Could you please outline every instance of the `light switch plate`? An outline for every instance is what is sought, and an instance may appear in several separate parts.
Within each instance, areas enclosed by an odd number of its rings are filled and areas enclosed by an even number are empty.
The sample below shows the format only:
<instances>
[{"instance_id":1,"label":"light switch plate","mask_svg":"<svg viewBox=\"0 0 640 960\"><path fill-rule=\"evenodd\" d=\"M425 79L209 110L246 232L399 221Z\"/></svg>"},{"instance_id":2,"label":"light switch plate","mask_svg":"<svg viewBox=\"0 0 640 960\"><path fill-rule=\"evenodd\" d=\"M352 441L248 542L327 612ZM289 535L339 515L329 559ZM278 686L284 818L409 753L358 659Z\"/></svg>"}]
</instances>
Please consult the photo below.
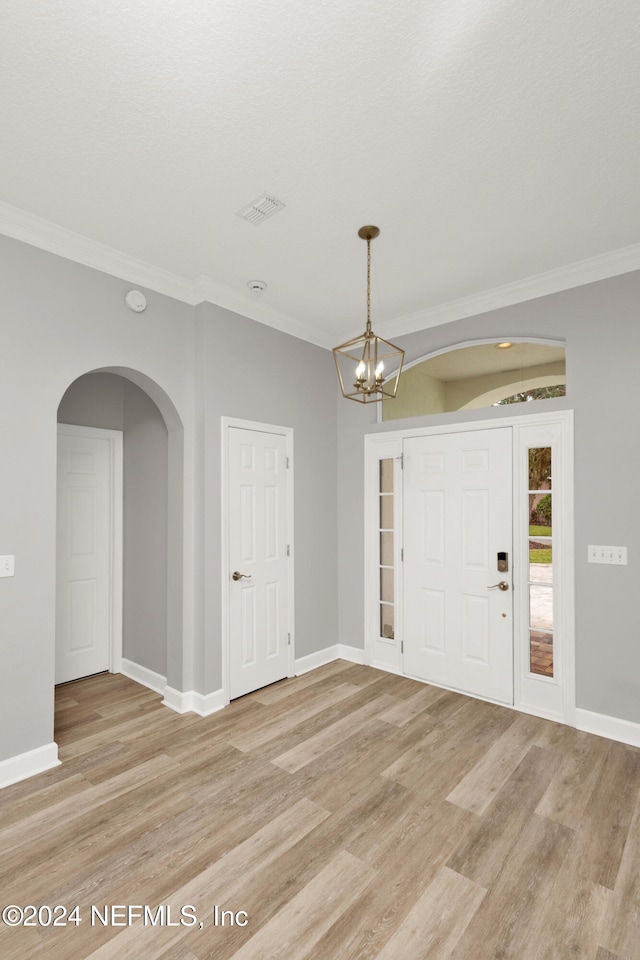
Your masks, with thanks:
<instances>
[{"instance_id":1,"label":"light switch plate","mask_svg":"<svg viewBox=\"0 0 640 960\"><path fill-rule=\"evenodd\" d=\"M627 547L623 546L614 546L588 545L588 563L598 563L622 565L627 565Z\"/></svg>"},{"instance_id":2,"label":"light switch plate","mask_svg":"<svg viewBox=\"0 0 640 960\"><path fill-rule=\"evenodd\" d=\"M9 577L13 577L15 574L15 556L11 555L0 556L0 578Z\"/></svg>"}]
</instances>

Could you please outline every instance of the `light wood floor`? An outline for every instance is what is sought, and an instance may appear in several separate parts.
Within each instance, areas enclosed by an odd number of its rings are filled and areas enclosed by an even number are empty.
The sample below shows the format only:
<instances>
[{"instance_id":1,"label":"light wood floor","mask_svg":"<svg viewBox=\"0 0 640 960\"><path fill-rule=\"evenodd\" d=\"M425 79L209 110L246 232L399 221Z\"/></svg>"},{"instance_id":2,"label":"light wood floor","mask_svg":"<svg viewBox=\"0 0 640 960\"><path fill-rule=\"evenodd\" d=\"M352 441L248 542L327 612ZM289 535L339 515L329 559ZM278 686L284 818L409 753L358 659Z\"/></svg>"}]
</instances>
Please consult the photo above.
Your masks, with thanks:
<instances>
[{"instance_id":1,"label":"light wood floor","mask_svg":"<svg viewBox=\"0 0 640 960\"><path fill-rule=\"evenodd\" d=\"M58 689L56 736L63 765L0 792L0 904L79 906L80 926L10 929L0 924L1 960L226 960L364 960L573 960L639 960L640 948L640 750L372 669L340 661L242 698L212 717L179 716L161 705L160 697L121 676L101 675ZM91 926L90 906L146 905L155 908L166 903L176 924L181 905L193 905L199 922L194 926ZM248 916L247 926L214 924L214 906Z\"/></svg>"}]
</instances>

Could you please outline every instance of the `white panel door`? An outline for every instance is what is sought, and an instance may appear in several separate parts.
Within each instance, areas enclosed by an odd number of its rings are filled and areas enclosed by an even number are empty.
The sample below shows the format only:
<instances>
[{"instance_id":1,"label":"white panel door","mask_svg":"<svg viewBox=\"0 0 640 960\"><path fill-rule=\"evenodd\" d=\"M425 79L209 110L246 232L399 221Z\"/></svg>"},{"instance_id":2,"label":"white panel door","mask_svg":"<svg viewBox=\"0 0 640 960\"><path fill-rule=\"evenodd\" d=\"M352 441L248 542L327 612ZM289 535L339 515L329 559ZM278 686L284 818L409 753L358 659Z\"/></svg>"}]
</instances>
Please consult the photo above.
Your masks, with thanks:
<instances>
[{"instance_id":1,"label":"white panel door","mask_svg":"<svg viewBox=\"0 0 640 960\"><path fill-rule=\"evenodd\" d=\"M229 565L230 569L229 633L230 700L286 677L288 673L288 655L289 565L287 555L288 502L287 463L287 438L283 435L233 427L229 429L228 484Z\"/></svg>"},{"instance_id":2,"label":"white panel door","mask_svg":"<svg viewBox=\"0 0 640 960\"><path fill-rule=\"evenodd\" d=\"M505 703L513 703L512 533L512 444L511 427L406 439L404 446L404 672L410 675ZM498 571L498 552L508 553L509 572Z\"/></svg>"},{"instance_id":3,"label":"white panel door","mask_svg":"<svg viewBox=\"0 0 640 960\"><path fill-rule=\"evenodd\" d=\"M62 683L109 669L111 628L111 468L109 440L66 433L61 427L58 432L56 656L55 683Z\"/></svg>"}]
</instances>

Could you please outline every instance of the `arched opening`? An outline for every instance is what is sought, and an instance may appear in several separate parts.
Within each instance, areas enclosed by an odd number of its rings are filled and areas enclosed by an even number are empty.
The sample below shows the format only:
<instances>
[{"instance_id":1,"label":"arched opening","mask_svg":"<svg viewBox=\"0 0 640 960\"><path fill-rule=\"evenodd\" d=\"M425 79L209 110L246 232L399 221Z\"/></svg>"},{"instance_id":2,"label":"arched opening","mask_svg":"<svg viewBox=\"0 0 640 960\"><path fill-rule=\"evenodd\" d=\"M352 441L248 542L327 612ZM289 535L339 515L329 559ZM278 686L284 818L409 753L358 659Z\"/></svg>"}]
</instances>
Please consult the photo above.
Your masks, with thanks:
<instances>
[{"instance_id":1,"label":"arched opening","mask_svg":"<svg viewBox=\"0 0 640 960\"><path fill-rule=\"evenodd\" d=\"M418 359L406 365L400 379L396 398L382 402L382 417L384 421L459 410L489 407L521 392L544 386L564 386L566 382L565 349L563 343L535 340L505 340L482 341L470 344L459 344Z\"/></svg>"},{"instance_id":2,"label":"arched opening","mask_svg":"<svg viewBox=\"0 0 640 960\"><path fill-rule=\"evenodd\" d=\"M163 689L171 676L172 684L180 689L182 679L183 543L183 428L174 404L157 383L138 371L114 367L89 371L72 382L60 400L57 416L58 423L76 425L88 437L101 431L121 431L123 452L122 517L122 561L119 575L122 583L122 606L121 657L145 676L156 680L156 689ZM58 553L58 587L60 592L62 560ZM84 521L82 511L71 522L77 526ZM59 465L58 484L62 480ZM81 529L73 534L83 536Z\"/></svg>"}]
</instances>

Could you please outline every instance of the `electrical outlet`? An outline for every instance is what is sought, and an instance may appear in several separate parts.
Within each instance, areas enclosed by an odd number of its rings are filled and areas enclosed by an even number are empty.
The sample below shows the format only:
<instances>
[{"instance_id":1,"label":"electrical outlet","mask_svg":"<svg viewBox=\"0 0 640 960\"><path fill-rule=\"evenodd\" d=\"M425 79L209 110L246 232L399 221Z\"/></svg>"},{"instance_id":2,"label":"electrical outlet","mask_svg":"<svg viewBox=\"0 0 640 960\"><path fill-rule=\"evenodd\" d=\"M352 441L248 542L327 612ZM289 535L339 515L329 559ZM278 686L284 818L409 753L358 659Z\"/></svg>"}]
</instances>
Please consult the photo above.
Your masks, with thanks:
<instances>
[{"instance_id":1,"label":"electrical outlet","mask_svg":"<svg viewBox=\"0 0 640 960\"><path fill-rule=\"evenodd\" d=\"M13 577L15 574L15 557L12 555L0 556L0 578L9 577Z\"/></svg>"}]
</instances>

